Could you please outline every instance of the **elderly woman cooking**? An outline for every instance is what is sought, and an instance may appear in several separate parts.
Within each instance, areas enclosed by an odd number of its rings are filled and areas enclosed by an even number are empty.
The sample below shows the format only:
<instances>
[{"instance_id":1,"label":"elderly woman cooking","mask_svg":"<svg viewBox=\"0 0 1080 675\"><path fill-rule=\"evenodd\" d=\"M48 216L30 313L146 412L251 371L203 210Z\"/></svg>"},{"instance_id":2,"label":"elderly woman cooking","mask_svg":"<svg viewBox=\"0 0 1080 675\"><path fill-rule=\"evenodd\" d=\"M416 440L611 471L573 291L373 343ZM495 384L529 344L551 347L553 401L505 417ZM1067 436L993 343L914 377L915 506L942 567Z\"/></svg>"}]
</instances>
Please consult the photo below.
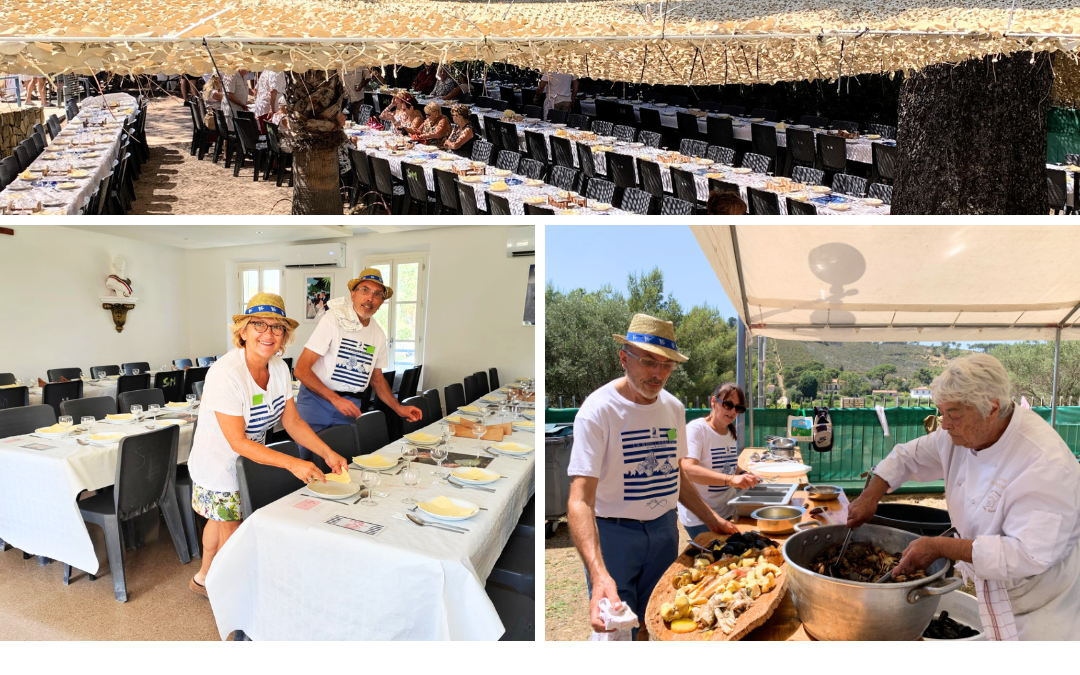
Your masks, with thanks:
<instances>
[{"instance_id":1,"label":"elderly woman cooking","mask_svg":"<svg viewBox=\"0 0 1080 675\"><path fill-rule=\"evenodd\" d=\"M265 446L266 434L280 421L293 439L322 457L335 474L346 472L347 461L328 448L299 416L293 400L291 376L287 365L280 356L291 341L298 322L287 318L281 296L259 292L250 300L244 313L233 316L232 335L235 348L213 364L206 376L199 420L188 463L193 486L192 508L208 520L203 537L203 555L201 569L188 584L193 592L206 596L205 578L216 554L240 525L242 511L235 462L240 455L256 462L288 470L305 483L326 482L325 476L315 464L274 450Z\"/></svg>"},{"instance_id":2,"label":"elderly woman cooking","mask_svg":"<svg viewBox=\"0 0 1080 675\"><path fill-rule=\"evenodd\" d=\"M931 384L933 398L943 416L940 430L898 446L877 466L868 488L848 507L848 527L858 527L871 519L882 496L909 480L930 481L944 479L949 514L960 538L922 537L911 543L904 551L896 572L924 568L939 558L958 560L965 578L974 577L986 637L996 640L1019 639L1029 640L1080 639L1080 546L1080 466L1058 433L1034 411L1012 405L1008 373L998 360L984 353L955 360Z\"/></svg>"},{"instance_id":3,"label":"elderly woman cooking","mask_svg":"<svg viewBox=\"0 0 1080 675\"><path fill-rule=\"evenodd\" d=\"M427 104L424 109L426 118L418 132L412 134L412 138L416 141L438 145L450 134L450 121L442 114L441 106L433 101Z\"/></svg>"}]
</instances>

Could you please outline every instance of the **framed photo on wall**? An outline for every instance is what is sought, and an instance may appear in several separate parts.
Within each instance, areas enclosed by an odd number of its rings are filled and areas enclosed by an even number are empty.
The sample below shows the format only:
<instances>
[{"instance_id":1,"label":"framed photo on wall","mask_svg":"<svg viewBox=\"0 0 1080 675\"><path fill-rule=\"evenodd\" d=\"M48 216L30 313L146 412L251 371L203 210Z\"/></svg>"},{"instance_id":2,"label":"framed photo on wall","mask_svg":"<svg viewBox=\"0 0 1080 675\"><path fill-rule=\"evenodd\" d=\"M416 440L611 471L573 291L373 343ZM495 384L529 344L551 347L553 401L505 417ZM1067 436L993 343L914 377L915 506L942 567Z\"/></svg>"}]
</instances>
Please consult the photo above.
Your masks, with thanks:
<instances>
[{"instance_id":1,"label":"framed photo on wall","mask_svg":"<svg viewBox=\"0 0 1080 675\"><path fill-rule=\"evenodd\" d=\"M313 323L318 322L327 310L327 304L332 297L332 276L307 276L305 280L305 305L304 322Z\"/></svg>"}]
</instances>

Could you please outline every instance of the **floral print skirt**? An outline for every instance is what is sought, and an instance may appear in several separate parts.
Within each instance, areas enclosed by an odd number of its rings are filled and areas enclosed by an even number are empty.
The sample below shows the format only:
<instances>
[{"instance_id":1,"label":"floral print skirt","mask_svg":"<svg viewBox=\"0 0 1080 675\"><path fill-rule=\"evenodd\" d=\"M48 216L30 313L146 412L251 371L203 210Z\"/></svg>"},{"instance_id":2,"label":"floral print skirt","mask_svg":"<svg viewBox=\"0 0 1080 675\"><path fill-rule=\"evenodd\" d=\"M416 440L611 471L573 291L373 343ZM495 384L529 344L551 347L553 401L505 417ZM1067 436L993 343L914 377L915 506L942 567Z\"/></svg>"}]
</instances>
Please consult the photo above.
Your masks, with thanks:
<instances>
[{"instance_id":1,"label":"floral print skirt","mask_svg":"<svg viewBox=\"0 0 1080 675\"><path fill-rule=\"evenodd\" d=\"M219 492L207 489L194 483L193 488L193 495L191 504L196 513L210 520L229 522L242 520L241 507L239 491L229 492Z\"/></svg>"}]
</instances>

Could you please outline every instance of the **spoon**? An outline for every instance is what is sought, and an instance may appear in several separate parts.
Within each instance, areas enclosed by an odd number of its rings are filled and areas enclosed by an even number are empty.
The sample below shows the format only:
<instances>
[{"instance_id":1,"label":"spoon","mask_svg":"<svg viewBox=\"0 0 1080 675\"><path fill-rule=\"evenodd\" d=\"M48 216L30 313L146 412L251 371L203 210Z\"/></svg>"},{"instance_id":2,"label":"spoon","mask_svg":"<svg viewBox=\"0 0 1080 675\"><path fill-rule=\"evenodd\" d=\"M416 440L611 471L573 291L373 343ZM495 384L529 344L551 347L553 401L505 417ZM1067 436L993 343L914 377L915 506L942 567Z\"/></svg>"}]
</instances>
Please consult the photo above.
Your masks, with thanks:
<instances>
[{"instance_id":1,"label":"spoon","mask_svg":"<svg viewBox=\"0 0 1080 675\"><path fill-rule=\"evenodd\" d=\"M409 520L423 527L433 527L455 533L463 534L466 530L458 530L425 521L410 513L406 514L406 515Z\"/></svg>"}]
</instances>

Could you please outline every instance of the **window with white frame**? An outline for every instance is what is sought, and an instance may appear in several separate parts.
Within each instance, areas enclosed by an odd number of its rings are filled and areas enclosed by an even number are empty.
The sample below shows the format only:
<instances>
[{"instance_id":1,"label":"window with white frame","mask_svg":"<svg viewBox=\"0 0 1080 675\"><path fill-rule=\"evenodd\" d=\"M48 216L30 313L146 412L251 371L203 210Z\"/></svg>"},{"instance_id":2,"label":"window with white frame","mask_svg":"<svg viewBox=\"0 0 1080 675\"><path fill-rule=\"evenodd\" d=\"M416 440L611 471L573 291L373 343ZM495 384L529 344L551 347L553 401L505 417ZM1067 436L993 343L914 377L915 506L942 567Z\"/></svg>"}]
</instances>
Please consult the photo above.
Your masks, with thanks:
<instances>
[{"instance_id":1,"label":"window with white frame","mask_svg":"<svg viewBox=\"0 0 1080 675\"><path fill-rule=\"evenodd\" d=\"M426 302L426 278L427 254L370 255L364 259L364 267L378 269L384 280L394 291L392 297L385 302L374 318L386 333L388 345L388 370L400 371L422 363L424 339L424 318Z\"/></svg>"},{"instance_id":2,"label":"window with white frame","mask_svg":"<svg viewBox=\"0 0 1080 675\"><path fill-rule=\"evenodd\" d=\"M256 293L263 292L276 294L283 297L283 271L279 263L252 263L238 265L238 269L240 296L238 301L241 312L246 308L247 304Z\"/></svg>"}]
</instances>

